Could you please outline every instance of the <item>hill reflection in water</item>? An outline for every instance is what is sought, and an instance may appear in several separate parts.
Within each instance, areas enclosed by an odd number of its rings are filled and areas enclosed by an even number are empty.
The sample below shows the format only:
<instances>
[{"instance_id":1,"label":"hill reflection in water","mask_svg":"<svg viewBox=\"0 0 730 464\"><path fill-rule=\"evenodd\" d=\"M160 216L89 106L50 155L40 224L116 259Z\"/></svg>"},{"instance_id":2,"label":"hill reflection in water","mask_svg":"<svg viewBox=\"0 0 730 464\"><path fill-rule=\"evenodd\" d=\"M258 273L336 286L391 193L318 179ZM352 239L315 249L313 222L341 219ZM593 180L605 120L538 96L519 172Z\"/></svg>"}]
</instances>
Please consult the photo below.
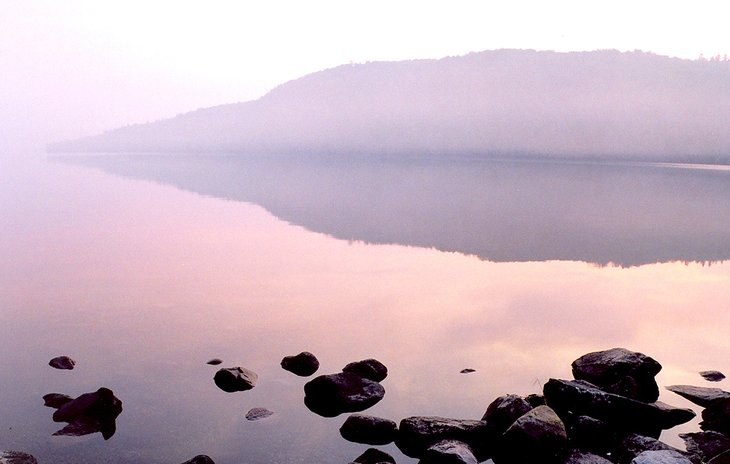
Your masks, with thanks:
<instances>
[{"instance_id":1,"label":"hill reflection in water","mask_svg":"<svg viewBox=\"0 0 730 464\"><path fill-rule=\"evenodd\" d=\"M653 165L485 160L362 159L338 160L326 157L306 160L287 158L246 158L230 156L171 155L86 155L61 158L67 162L92 166L117 175L159 182L204 195L258 204L281 219L341 239L380 244L400 244L458 252L497 262L565 260L626 266L675 261L715 262L730 259L730 172L726 170L692 169Z\"/></svg>"}]
</instances>

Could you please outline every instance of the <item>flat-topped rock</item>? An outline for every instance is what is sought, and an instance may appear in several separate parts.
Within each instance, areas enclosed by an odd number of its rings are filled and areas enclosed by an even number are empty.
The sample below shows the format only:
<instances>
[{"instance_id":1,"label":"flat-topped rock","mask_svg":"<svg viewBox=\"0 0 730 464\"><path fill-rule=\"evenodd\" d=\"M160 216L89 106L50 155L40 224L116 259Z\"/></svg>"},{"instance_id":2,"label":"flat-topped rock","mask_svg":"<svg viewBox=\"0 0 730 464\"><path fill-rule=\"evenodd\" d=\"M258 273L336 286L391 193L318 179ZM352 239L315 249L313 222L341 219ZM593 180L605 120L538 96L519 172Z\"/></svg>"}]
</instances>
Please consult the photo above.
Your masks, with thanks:
<instances>
[{"instance_id":1,"label":"flat-topped rock","mask_svg":"<svg viewBox=\"0 0 730 464\"><path fill-rule=\"evenodd\" d=\"M385 390L379 383L362 377L354 373L342 372L341 373L319 376L305 384L304 388L305 394L304 403L311 411L325 417L334 417L345 412L361 412L371 407L380 401L385 396Z\"/></svg>"},{"instance_id":2,"label":"flat-topped rock","mask_svg":"<svg viewBox=\"0 0 730 464\"><path fill-rule=\"evenodd\" d=\"M705 407L709 406L714 401L720 399L725 399L730 398L730 392L728 392L718 388L702 387L686 385L673 385L665 387L667 390L671 391L700 406Z\"/></svg>"},{"instance_id":3,"label":"flat-topped rock","mask_svg":"<svg viewBox=\"0 0 730 464\"><path fill-rule=\"evenodd\" d=\"M384 445L394 442L397 432L397 424L391 420L363 414L351 414L345 421L339 429L341 436L345 439L352 442L373 445Z\"/></svg>"},{"instance_id":4,"label":"flat-topped rock","mask_svg":"<svg viewBox=\"0 0 730 464\"><path fill-rule=\"evenodd\" d=\"M481 462L489 457L486 447L491 446L487 439L489 435L486 422L482 421L447 418L435 416L413 416L401 420L396 440L396 445L406 455L413 458L421 458L426 450L433 445L443 440L457 440L468 444Z\"/></svg>"}]
</instances>

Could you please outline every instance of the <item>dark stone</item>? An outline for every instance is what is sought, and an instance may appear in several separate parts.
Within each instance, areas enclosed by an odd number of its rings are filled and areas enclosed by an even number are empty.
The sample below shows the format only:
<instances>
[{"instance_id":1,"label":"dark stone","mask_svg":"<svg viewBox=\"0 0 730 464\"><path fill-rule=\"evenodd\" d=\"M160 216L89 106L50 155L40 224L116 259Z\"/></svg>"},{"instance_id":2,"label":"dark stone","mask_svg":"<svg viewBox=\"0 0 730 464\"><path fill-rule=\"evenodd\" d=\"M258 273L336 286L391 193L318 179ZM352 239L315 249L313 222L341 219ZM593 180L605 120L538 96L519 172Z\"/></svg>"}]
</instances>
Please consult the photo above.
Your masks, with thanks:
<instances>
[{"instance_id":1,"label":"dark stone","mask_svg":"<svg viewBox=\"0 0 730 464\"><path fill-rule=\"evenodd\" d=\"M714 401L705 408L702 412L702 420L700 423L700 428L705 431L712 430L728 435L730 435L730 398L722 398Z\"/></svg>"},{"instance_id":2,"label":"dark stone","mask_svg":"<svg viewBox=\"0 0 730 464\"><path fill-rule=\"evenodd\" d=\"M730 398L730 392L728 392L718 388L712 388L683 385L674 385L666 387L666 389L673 392L702 407L706 407L716 400Z\"/></svg>"},{"instance_id":3,"label":"dark stone","mask_svg":"<svg viewBox=\"0 0 730 464\"><path fill-rule=\"evenodd\" d=\"M318 369L320 364L317 358L312 353L306 352L302 352L296 355L284 357L280 363L282 368L299 376L305 377L314 374Z\"/></svg>"},{"instance_id":4,"label":"dark stone","mask_svg":"<svg viewBox=\"0 0 730 464\"><path fill-rule=\"evenodd\" d=\"M380 450L374 448L370 448L361 455L354 460L352 464L397 464L394 458L388 454Z\"/></svg>"},{"instance_id":5,"label":"dark stone","mask_svg":"<svg viewBox=\"0 0 730 464\"><path fill-rule=\"evenodd\" d=\"M217 358L213 358L207 362L207 364L212 365L218 365L222 364L223 361L221 359Z\"/></svg>"},{"instance_id":6,"label":"dark stone","mask_svg":"<svg viewBox=\"0 0 730 464\"><path fill-rule=\"evenodd\" d=\"M553 463L562 463L568 448L568 441L566 429L562 421L554 411L549 406L540 406L531 410L516 420L503 435L502 442L498 453L493 459L496 464L521 464L536 462L548 464Z\"/></svg>"},{"instance_id":7,"label":"dark stone","mask_svg":"<svg viewBox=\"0 0 730 464\"><path fill-rule=\"evenodd\" d=\"M36 458L29 454L21 452L15 451L0 451L0 463L7 464L38 464Z\"/></svg>"},{"instance_id":8,"label":"dark stone","mask_svg":"<svg viewBox=\"0 0 730 464\"><path fill-rule=\"evenodd\" d=\"M730 451L726 451L716 456L707 462L707 464L730 464Z\"/></svg>"},{"instance_id":9,"label":"dark stone","mask_svg":"<svg viewBox=\"0 0 730 464\"><path fill-rule=\"evenodd\" d=\"M269 417L275 413L265 408L256 407L258 408L253 408L249 410L245 416L246 419L250 421L254 421L262 419Z\"/></svg>"},{"instance_id":10,"label":"dark stone","mask_svg":"<svg viewBox=\"0 0 730 464\"><path fill-rule=\"evenodd\" d=\"M527 401L518 395L509 394L497 398L489 405L482 418L487 424L493 436L497 437L502 435L515 421L533 408Z\"/></svg>"},{"instance_id":11,"label":"dark stone","mask_svg":"<svg viewBox=\"0 0 730 464\"><path fill-rule=\"evenodd\" d=\"M571 450L567 458L564 462L564 464L614 464L602 456L583 451L577 450Z\"/></svg>"},{"instance_id":12,"label":"dark stone","mask_svg":"<svg viewBox=\"0 0 730 464\"><path fill-rule=\"evenodd\" d=\"M694 412L688 409L673 408L663 404L650 404L606 392L587 382L578 380L574 381L551 379L544 385L544 393L547 404L556 411L559 416L568 418L571 414L588 416L601 420L618 429L654 437L658 437L661 431L689 421L696 416Z\"/></svg>"},{"instance_id":13,"label":"dark stone","mask_svg":"<svg viewBox=\"0 0 730 464\"><path fill-rule=\"evenodd\" d=\"M476 370L471 368L465 368L460 371L460 373L465 374L476 372Z\"/></svg>"},{"instance_id":14,"label":"dark stone","mask_svg":"<svg viewBox=\"0 0 730 464\"><path fill-rule=\"evenodd\" d=\"M695 462L699 464L699 460L689 453L684 452L660 441L655 438L644 436L637 434L629 434L622 439L616 450L612 458L617 464L627 464L631 462L642 453L649 451L671 451L679 454L683 456L691 462Z\"/></svg>"},{"instance_id":15,"label":"dark stone","mask_svg":"<svg viewBox=\"0 0 730 464\"><path fill-rule=\"evenodd\" d=\"M702 371L698 373L705 379L705 380L713 382L717 382L722 380L726 378L726 376L722 373L718 371L714 370L709 370L707 371Z\"/></svg>"},{"instance_id":16,"label":"dark stone","mask_svg":"<svg viewBox=\"0 0 730 464\"><path fill-rule=\"evenodd\" d=\"M693 464L687 457L676 451L670 450L657 450L655 451L645 451L636 456L631 462L631 464Z\"/></svg>"},{"instance_id":17,"label":"dark stone","mask_svg":"<svg viewBox=\"0 0 730 464\"><path fill-rule=\"evenodd\" d=\"M530 394L525 397L526 401L534 408L541 405L545 405L546 404L544 396L539 394Z\"/></svg>"},{"instance_id":18,"label":"dark stone","mask_svg":"<svg viewBox=\"0 0 730 464\"><path fill-rule=\"evenodd\" d=\"M254 372L245 368L239 367L234 367L230 368L223 368L217 371L214 377L215 384L221 389L227 392L247 391L254 388L258 379L258 375Z\"/></svg>"},{"instance_id":19,"label":"dark stone","mask_svg":"<svg viewBox=\"0 0 730 464\"><path fill-rule=\"evenodd\" d=\"M181 464L215 464L213 460L209 457L206 455L198 455L193 458Z\"/></svg>"},{"instance_id":20,"label":"dark stone","mask_svg":"<svg viewBox=\"0 0 730 464\"><path fill-rule=\"evenodd\" d=\"M427 449L420 460L418 464L478 464L478 461L469 445L463 442L456 440L443 440L436 443Z\"/></svg>"},{"instance_id":21,"label":"dark stone","mask_svg":"<svg viewBox=\"0 0 730 464\"><path fill-rule=\"evenodd\" d=\"M614 448L620 439L618 434L615 429L605 422L588 416L577 416L567 425L569 438L571 447L589 451L593 453L604 455Z\"/></svg>"},{"instance_id":22,"label":"dark stone","mask_svg":"<svg viewBox=\"0 0 730 464\"><path fill-rule=\"evenodd\" d=\"M60 356L54 358L49 361L49 365L54 368L58 369L67 370L72 370L75 366L76 362L71 358L67 356Z\"/></svg>"},{"instance_id":23,"label":"dark stone","mask_svg":"<svg viewBox=\"0 0 730 464\"><path fill-rule=\"evenodd\" d=\"M347 364L342 370L343 372L352 373L369 380L376 382L380 382L387 377L387 367L380 362L374 359L367 359Z\"/></svg>"},{"instance_id":24,"label":"dark stone","mask_svg":"<svg viewBox=\"0 0 730 464\"><path fill-rule=\"evenodd\" d=\"M726 451L730 450L730 438L721 433L713 431L707 431L705 432L697 432L680 434L679 436L684 440L687 452L701 457L704 462L708 461L714 457Z\"/></svg>"},{"instance_id":25,"label":"dark stone","mask_svg":"<svg viewBox=\"0 0 730 464\"><path fill-rule=\"evenodd\" d=\"M50 393L43 396L44 404L46 406L56 409L73 400L73 398L67 395L58 393Z\"/></svg>"},{"instance_id":26,"label":"dark stone","mask_svg":"<svg viewBox=\"0 0 730 464\"><path fill-rule=\"evenodd\" d=\"M116 431L116 419L122 411L122 403L109 388L102 387L95 392L83 394L76 398L61 405L53 414L53 421L58 422L68 422L67 426L54 433L54 435L68 435L77 436L100 432L104 439L109 439Z\"/></svg>"},{"instance_id":27,"label":"dark stone","mask_svg":"<svg viewBox=\"0 0 730 464\"><path fill-rule=\"evenodd\" d=\"M608 392L613 393L646 402L652 402L657 400L659 396L659 390L654 378L661 369L661 365L652 358L640 353L630 351L623 348L616 348L608 350L590 353L580 357L572 363L573 376L577 380L584 380L591 383Z\"/></svg>"},{"instance_id":28,"label":"dark stone","mask_svg":"<svg viewBox=\"0 0 730 464\"><path fill-rule=\"evenodd\" d=\"M383 445L388 444L394 441L397 433L397 425L394 421L382 418L360 414L353 414L348 417L340 428L340 433L343 438L352 442L373 445Z\"/></svg>"},{"instance_id":29,"label":"dark stone","mask_svg":"<svg viewBox=\"0 0 730 464\"><path fill-rule=\"evenodd\" d=\"M343 372L338 374L322 375L306 383L304 387L305 395L304 401L306 406L315 413L325 417L334 417L342 413L363 411L376 404L384 397L385 391L381 384L352 373Z\"/></svg>"},{"instance_id":30,"label":"dark stone","mask_svg":"<svg viewBox=\"0 0 730 464\"><path fill-rule=\"evenodd\" d=\"M415 416L401 420L396 440L397 447L406 455L413 458L421 458L427 449L436 443L445 440L456 440L464 442L470 446L479 460L483 461L490 457L490 444L487 439L488 435L487 425L485 421L452 419L448 418L428 416Z\"/></svg>"}]
</instances>

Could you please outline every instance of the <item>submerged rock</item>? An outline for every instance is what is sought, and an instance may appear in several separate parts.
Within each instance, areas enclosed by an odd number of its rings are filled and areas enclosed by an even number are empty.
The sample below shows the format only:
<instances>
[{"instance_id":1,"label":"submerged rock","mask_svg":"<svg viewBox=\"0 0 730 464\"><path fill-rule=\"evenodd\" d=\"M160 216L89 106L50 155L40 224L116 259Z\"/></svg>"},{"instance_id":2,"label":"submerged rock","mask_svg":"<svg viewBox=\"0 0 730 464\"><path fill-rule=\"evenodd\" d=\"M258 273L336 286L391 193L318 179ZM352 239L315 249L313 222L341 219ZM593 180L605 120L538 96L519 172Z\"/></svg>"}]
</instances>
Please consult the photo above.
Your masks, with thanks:
<instances>
[{"instance_id":1,"label":"submerged rock","mask_svg":"<svg viewBox=\"0 0 730 464\"><path fill-rule=\"evenodd\" d=\"M221 389L227 392L231 392L246 391L252 389L256 384L259 376L254 372L245 368L239 367L233 367L231 368L223 368L217 371L214 377L215 384Z\"/></svg>"},{"instance_id":2,"label":"submerged rock","mask_svg":"<svg viewBox=\"0 0 730 464\"><path fill-rule=\"evenodd\" d=\"M319 368L320 364L317 358L311 353L305 351L293 356L287 356L283 358L280 364L283 369L293 373L296 375L304 377L314 374Z\"/></svg>"},{"instance_id":3,"label":"submerged rock","mask_svg":"<svg viewBox=\"0 0 730 464\"><path fill-rule=\"evenodd\" d=\"M573 377L577 380L584 380L608 392L645 402L652 402L657 400L659 396L659 389L654 377L662 368L660 364L652 358L641 353L632 352L623 348L615 348L608 350L595 352L586 354L575 360L572 364Z\"/></svg>"},{"instance_id":4,"label":"submerged rock","mask_svg":"<svg viewBox=\"0 0 730 464\"><path fill-rule=\"evenodd\" d=\"M476 372L476 370L471 368L465 368L460 371L461 374L466 374Z\"/></svg>"},{"instance_id":5,"label":"submerged rock","mask_svg":"<svg viewBox=\"0 0 730 464\"><path fill-rule=\"evenodd\" d=\"M38 464L36 458L29 454L23 452L13 451L0 451L0 464Z\"/></svg>"},{"instance_id":6,"label":"submerged rock","mask_svg":"<svg viewBox=\"0 0 730 464\"><path fill-rule=\"evenodd\" d=\"M394 421L382 418L361 414L353 414L348 417L339 429L342 437L347 440L352 442L373 445L383 445L388 444L394 441L397 433L397 425Z\"/></svg>"},{"instance_id":7,"label":"submerged rock","mask_svg":"<svg viewBox=\"0 0 730 464\"><path fill-rule=\"evenodd\" d=\"M562 421L554 411L549 406L538 406L517 419L507 430L503 436L498 455L493 458L496 464L522 464L531 462L550 463L562 463L568 448L568 439L566 430Z\"/></svg>"},{"instance_id":8,"label":"submerged rock","mask_svg":"<svg viewBox=\"0 0 730 464\"><path fill-rule=\"evenodd\" d=\"M352 373L369 380L376 382L380 382L386 378L388 372L387 367L377 360L373 359L367 359L347 364L342 370L342 372Z\"/></svg>"},{"instance_id":9,"label":"submerged rock","mask_svg":"<svg viewBox=\"0 0 730 464\"><path fill-rule=\"evenodd\" d=\"M718 371L714 370L709 370L707 371L702 371L698 373L705 379L705 380L713 382L717 382L722 380L726 378L726 376L722 373Z\"/></svg>"},{"instance_id":10,"label":"submerged rock","mask_svg":"<svg viewBox=\"0 0 730 464\"><path fill-rule=\"evenodd\" d=\"M209 457L206 455L198 455L193 458L181 464L215 464L213 460Z\"/></svg>"},{"instance_id":11,"label":"submerged rock","mask_svg":"<svg viewBox=\"0 0 730 464\"><path fill-rule=\"evenodd\" d=\"M379 402L384 396L385 390L379 383L362 377L353 373L343 372L341 373L319 376L305 384L304 388L305 394L304 403L311 411L325 417L334 417L342 413L363 411Z\"/></svg>"},{"instance_id":12,"label":"submerged rock","mask_svg":"<svg viewBox=\"0 0 730 464\"><path fill-rule=\"evenodd\" d=\"M354 460L351 464L396 464L395 459L389 454L377 449L373 448L369 448L361 455Z\"/></svg>"},{"instance_id":13,"label":"submerged rock","mask_svg":"<svg viewBox=\"0 0 730 464\"><path fill-rule=\"evenodd\" d=\"M72 370L75 366L76 362L71 358L67 356L60 356L54 358L50 360L48 364L52 367L57 369L66 370Z\"/></svg>"},{"instance_id":14,"label":"submerged rock","mask_svg":"<svg viewBox=\"0 0 730 464\"><path fill-rule=\"evenodd\" d=\"M730 392L717 388L700 387L687 385L673 385L665 387L668 390L673 392L698 405L703 407L707 407L713 402L717 400L730 398Z\"/></svg>"},{"instance_id":15,"label":"submerged rock","mask_svg":"<svg viewBox=\"0 0 730 464\"><path fill-rule=\"evenodd\" d=\"M67 395L58 393L50 393L43 396L44 404L46 406L56 409L73 400L73 398Z\"/></svg>"},{"instance_id":16,"label":"submerged rock","mask_svg":"<svg viewBox=\"0 0 730 464\"><path fill-rule=\"evenodd\" d=\"M423 454L423 457L420 459L419 464L478 464L478 461L469 445L463 442L456 440L442 440L429 447Z\"/></svg>"},{"instance_id":17,"label":"submerged rock","mask_svg":"<svg viewBox=\"0 0 730 464\"><path fill-rule=\"evenodd\" d=\"M269 417L275 413L265 408L256 407L251 409L246 413L245 418L250 421L254 421L262 419Z\"/></svg>"},{"instance_id":18,"label":"submerged rock","mask_svg":"<svg viewBox=\"0 0 730 464\"><path fill-rule=\"evenodd\" d=\"M223 361L220 359L218 358L214 358L208 361L207 362L208 365L218 365L222 364Z\"/></svg>"}]
</instances>

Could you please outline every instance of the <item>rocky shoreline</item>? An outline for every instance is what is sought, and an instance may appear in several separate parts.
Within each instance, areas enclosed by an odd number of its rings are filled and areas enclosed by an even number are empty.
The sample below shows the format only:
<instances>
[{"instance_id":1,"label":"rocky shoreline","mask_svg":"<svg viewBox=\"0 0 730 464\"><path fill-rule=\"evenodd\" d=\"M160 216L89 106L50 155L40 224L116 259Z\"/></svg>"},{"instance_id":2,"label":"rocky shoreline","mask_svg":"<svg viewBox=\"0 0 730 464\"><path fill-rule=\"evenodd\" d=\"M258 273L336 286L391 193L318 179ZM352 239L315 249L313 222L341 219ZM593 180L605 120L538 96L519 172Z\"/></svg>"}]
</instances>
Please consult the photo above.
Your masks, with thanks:
<instances>
[{"instance_id":1,"label":"rocky shoreline","mask_svg":"<svg viewBox=\"0 0 730 464\"><path fill-rule=\"evenodd\" d=\"M684 385L673 385L666 388L702 408L700 431L678 435L685 441L686 450L677 449L659 440L661 432L694 419L697 413L690 409L674 407L659 401L659 387L654 377L663 367L650 356L620 348L585 354L571 363L573 379L548 379L540 395L520 396L508 393L493 400L479 420L423 416L406 417L399 422L360 413L381 400L386 393L382 383L389 372L378 360L368 359L348 364L339 373L320 375L305 384L305 406L325 418L351 412L340 428L341 437L352 442L373 446L395 444L403 454L423 464L474 464L491 460L497 464L730 464L730 393L721 389ZM97 392L84 394L74 399L62 394L49 394L44 397L46 405L55 408L54 421L70 423L57 434L73 434L81 424L84 433L102 432L106 439L114 433L114 420L122 411L121 402L109 389L101 388ZM245 391L255 386L257 375L243 367L219 369L214 382L225 392ZM300 376L310 376L318 370L319 363L314 355L304 352L282 359L282 368ZM370 448L350 464L395 464L395 458L376 448ZM0 451L0 464L35 464L37 460L22 452ZM250 420L264 419L274 413L264 408L253 408L246 417ZM717 371L702 371L702 377L711 381L721 381L725 376ZM213 459L200 455L182 464L212 464Z\"/></svg>"}]
</instances>

